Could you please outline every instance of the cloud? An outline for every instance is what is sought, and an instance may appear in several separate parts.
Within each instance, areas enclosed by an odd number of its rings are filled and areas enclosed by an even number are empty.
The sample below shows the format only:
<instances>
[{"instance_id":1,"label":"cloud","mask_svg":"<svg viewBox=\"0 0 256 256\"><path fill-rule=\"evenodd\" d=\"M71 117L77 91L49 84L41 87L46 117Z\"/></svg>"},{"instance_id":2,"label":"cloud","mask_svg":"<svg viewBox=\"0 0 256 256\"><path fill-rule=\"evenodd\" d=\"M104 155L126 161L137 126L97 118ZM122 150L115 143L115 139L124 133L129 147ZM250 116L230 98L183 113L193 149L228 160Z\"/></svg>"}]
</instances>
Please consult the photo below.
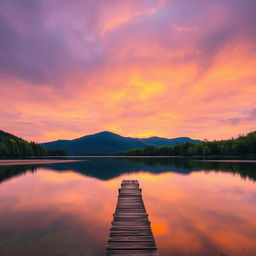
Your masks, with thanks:
<instances>
[{"instance_id":1,"label":"cloud","mask_svg":"<svg viewBox=\"0 0 256 256\"><path fill-rule=\"evenodd\" d=\"M75 1L39 0L10 1L4 0L0 2L0 118L1 128L22 135L26 138L41 141L62 138L73 138L97 131L109 129L130 136L145 136L149 134L169 137L186 136L201 138L222 138L235 136L239 133L250 131L255 124L254 113L249 114L248 109L255 109L255 93L256 37L254 31L256 2L252 0L218 0L202 1L168 0L164 1L150 0L134 1L100 0L96 1L82 0ZM29 127L33 127L33 136L29 136Z\"/></svg>"},{"instance_id":2,"label":"cloud","mask_svg":"<svg viewBox=\"0 0 256 256\"><path fill-rule=\"evenodd\" d=\"M228 118L230 119L223 120L221 121L229 123L233 125L237 125L242 123L251 122L255 122L256 125L256 108L255 108L251 110L247 113L248 114L241 116L243 117Z\"/></svg>"},{"instance_id":3,"label":"cloud","mask_svg":"<svg viewBox=\"0 0 256 256\"><path fill-rule=\"evenodd\" d=\"M56 1L37 1L1 1L0 29L1 37L0 66L1 74L21 78L33 84L49 84L54 85L63 83L64 77L72 78L77 71L83 69L88 70L92 69L94 65L99 65L99 60L104 57L100 43L94 37L93 27L90 29L90 21L86 22L81 13L77 17L76 12L79 12L79 6L69 6L67 1L63 1L62 10L58 10L60 7ZM83 14L89 17L89 10ZM73 16L69 14L70 10Z\"/></svg>"}]
</instances>

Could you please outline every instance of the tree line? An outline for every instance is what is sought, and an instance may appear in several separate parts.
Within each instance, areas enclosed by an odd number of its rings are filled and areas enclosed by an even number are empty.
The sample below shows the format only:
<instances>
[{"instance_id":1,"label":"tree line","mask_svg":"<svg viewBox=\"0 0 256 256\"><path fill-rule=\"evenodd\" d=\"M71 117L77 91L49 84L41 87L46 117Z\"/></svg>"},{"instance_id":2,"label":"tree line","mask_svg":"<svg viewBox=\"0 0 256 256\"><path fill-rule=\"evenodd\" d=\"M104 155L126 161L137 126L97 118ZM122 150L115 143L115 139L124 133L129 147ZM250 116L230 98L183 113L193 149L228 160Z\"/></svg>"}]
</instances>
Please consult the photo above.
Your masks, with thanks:
<instances>
[{"instance_id":1,"label":"tree line","mask_svg":"<svg viewBox=\"0 0 256 256\"><path fill-rule=\"evenodd\" d=\"M228 140L210 141L206 141L198 143L185 143L179 144L172 146L149 146L144 148L136 149L131 149L125 152L122 152L121 155L134 156L210 156L214 155L219 156L233 156L256 155L256 131L248 133L247 135L241 135L237 138L233 138Z\"/></svg>"},{"instance_id":2,"label":"tree line","mask_svg":"<svg viewBox=\"0 0 256 256\"><path fill-rule=\"evenodd\" d=\"M9 157L30 156L65 156L66 154L65 150L61 149L59 149L47 148L41 145L34 142L28 142L22 139L10 134L0 131L0 157Z\"/></svg>"}]
</instances>

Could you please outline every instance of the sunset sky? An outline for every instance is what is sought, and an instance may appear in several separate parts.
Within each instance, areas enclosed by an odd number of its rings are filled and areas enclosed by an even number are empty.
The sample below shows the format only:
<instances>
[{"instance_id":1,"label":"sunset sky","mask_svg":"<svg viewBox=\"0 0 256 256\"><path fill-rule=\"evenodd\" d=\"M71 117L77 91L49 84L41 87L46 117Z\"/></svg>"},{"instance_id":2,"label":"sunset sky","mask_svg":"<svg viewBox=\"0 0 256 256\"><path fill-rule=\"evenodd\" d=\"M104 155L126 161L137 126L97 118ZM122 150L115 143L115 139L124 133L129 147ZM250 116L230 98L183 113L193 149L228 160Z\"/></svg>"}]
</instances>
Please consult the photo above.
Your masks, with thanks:
<instances>
[{"instance_id":1,"label":"sunset sky","mask_svg":"<svg viewBox=\"0 0 256 256\"><path fill-rule=\"evenodd\" d=\"M199 139L223 139L256 130L256 0L74 0L0 0L0 129L12 133L25 139L40 142L62 139L70 139L106 130L118 133L125 136L140 137L156 136L169 137L187 136Z\"/></svg>"}]
</instances>

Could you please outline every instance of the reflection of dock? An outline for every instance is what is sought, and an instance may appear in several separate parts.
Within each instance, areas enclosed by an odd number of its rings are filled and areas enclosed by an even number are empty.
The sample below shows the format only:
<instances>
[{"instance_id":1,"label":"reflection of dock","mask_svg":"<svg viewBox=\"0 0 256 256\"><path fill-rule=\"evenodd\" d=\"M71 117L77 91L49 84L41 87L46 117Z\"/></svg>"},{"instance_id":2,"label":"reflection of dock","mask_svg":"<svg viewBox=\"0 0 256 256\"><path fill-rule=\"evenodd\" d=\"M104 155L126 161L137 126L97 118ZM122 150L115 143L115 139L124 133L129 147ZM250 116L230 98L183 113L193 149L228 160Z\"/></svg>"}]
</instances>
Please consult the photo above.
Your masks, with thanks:
<instances>
[{"instance_id":1,"label":"reflection of dock","mask_svg":"<svg viewBox=\"0 0 256 256\"><path fill-rule=\"evenodd\" d=\"M110 232L107 249L107 256L117 255L115 256L124 255L126 256L131 255L150 256L154 256L158 255L157 249L148 218L144 205L140 188L137 180L123 180L119 193L118 200Z\"/></svg>"}]
</instances>

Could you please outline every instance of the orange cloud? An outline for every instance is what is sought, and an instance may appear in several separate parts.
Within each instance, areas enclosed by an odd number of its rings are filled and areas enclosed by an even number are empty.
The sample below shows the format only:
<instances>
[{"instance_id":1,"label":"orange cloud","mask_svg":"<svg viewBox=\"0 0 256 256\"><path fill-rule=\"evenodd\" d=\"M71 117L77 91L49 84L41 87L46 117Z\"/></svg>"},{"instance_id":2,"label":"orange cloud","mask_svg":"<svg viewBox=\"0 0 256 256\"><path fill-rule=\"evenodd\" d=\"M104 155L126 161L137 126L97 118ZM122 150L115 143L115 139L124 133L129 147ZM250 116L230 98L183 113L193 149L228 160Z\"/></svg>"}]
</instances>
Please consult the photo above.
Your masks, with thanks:
<instances>
[{"instance_id":1,"label":"orange cloud","mask_svg":"<svg viewBox=\"0 0 256 256\"><path fill-rule=\"evenodd\" d=\"M250 30L251 16L249 5L230 5L226 3L210 1L202 5L203 13L190 13L177 1L158 1L150 3L146 1L135 3L124 1L113 6L93 5L87 19L80 12L88 4L85 0L81 0L81 5L63 6L63 12L56 13L46 7L47 19L46 25L40 19L34 28L29 21L30 17L33 21L35 16L29 16L18 25L15 19L7 16L6 11L2 11L4 23L9 33L6 37L6 48L16 44L11 38L16 38L26 56L21 54L7 55L12 65L0 62L4 68L0 75L0 118L1 128L30 140L41 142L63 138L69 139L104 130L109 130L128 136L149 136L154 135L170 137L188 136L200 139L222 139L248 132L254 129L256 120L248 117L255 107L256 79L254 70L256 65L255 41ZM21 39L23 34L35 38L36 42L34 51L38 56L31 54L29 43L25 44ZM3 9L18 16L27 10L10 5ZM235 21L236 11L243 9L247 14L242 16L239 24ZM56 43L61 38L63 42L55 46L51 35L56 35ZM246 120L239 122L232 122L232 120ZM219 15L217 20L215 15L218 10Z\"/></svg>"}]
</instances>

